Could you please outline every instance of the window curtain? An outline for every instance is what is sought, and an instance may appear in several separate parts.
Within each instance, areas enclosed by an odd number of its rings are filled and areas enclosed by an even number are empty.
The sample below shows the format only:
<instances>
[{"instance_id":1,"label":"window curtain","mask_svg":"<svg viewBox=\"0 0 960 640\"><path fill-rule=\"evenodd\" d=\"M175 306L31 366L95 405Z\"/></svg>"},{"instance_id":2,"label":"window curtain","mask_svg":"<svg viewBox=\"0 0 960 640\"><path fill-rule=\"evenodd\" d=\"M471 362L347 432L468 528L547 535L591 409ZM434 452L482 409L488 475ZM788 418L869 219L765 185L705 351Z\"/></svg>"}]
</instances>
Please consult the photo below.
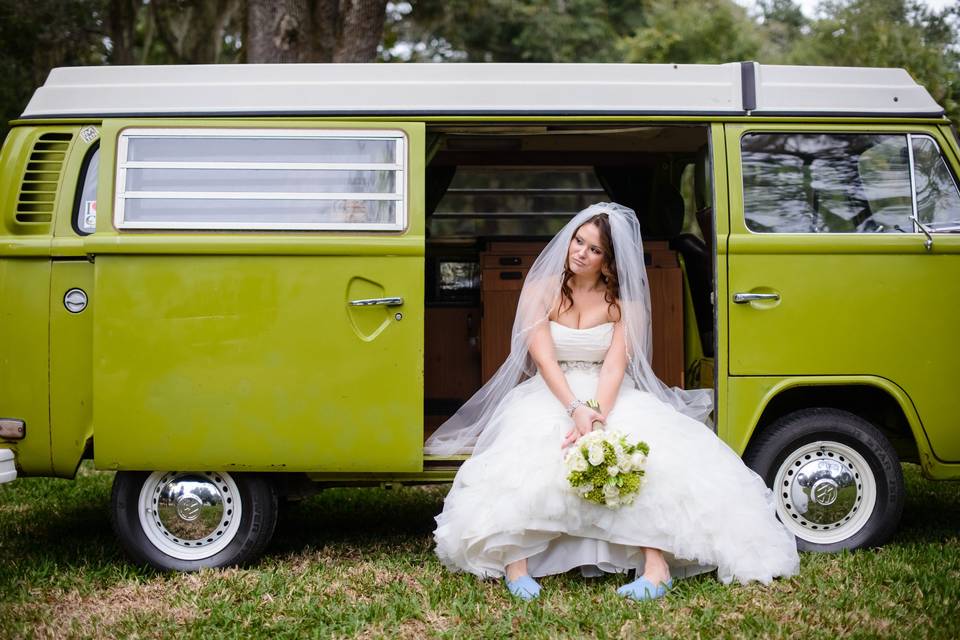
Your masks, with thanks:
<instances>
[{"instance_id":1,"label":"window curtain","mask_svg":"<svg viewBox=\"0 0 960 640\"><path fill-rule=\"evenodd\" d=\"M425 200L425 214L428 216L433 214L450 185L456 173L456 166L435 166L430 164L442 146L445 138L444 134L427 133L426 139Z\"/></svg>"},{"instance_id":2,"label":"window curtain","mask_svg":"<svg viewBox=\"0 0 960 640\"><path fill-rule=\"evenodd\" d=\"M600 183L612 201L625 205L637 212L644 238L670 239L678 235L682 227L684 207L682 197L677 189L669 182L668 175L658 175L658 172L647 167L633 166L596 166L594 170Z\"/></svg>"}]
</instances>

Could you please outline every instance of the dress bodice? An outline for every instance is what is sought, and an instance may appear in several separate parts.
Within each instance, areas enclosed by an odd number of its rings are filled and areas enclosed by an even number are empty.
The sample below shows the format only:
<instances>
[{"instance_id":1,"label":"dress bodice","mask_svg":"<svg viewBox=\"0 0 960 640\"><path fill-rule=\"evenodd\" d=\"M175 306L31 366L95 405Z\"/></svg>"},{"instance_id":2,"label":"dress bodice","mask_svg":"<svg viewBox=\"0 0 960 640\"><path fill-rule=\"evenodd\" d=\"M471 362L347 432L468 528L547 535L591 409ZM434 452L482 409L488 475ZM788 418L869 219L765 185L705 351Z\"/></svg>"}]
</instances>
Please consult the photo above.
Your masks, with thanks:
<instances>
[{"instance_id":1,"label":"dress bodice","mask_svg":"<svg viewBox=\"0 0 960 640\"><path fill-rule=\"evenodd\" d=\"M591 362L602 362L612 340L614 324L610 322L584 329L574 329L550 320L550 329L555 348L555 353L558 361Z\"/></svg>"}]
</instances>

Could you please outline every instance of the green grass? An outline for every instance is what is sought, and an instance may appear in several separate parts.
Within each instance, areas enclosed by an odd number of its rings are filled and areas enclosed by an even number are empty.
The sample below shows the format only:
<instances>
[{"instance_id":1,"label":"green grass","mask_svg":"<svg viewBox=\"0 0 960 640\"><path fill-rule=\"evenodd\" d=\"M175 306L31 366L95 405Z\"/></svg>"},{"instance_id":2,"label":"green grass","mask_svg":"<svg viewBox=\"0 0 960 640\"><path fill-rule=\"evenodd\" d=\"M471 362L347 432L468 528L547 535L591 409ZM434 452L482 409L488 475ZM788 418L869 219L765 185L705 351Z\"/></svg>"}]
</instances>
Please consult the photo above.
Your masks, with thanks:
<instances>
[{"instance_id":1,"label":"green grass","mask_svg":"<svg viewBox=\"0 0 960 640\"><path fill-rule=\"evenodd\" d=\"M621 577L586 579L570 574L543 579L544 597L528 605L511 600L500 583L446 572L433 555L431 531L446 488L331 489L289 508L264 559L251 568L168 575L133 566L123 556L108 524L110 474L83 467L77 480L23 479L0 487L0 637L268 637L272 640L299 637L567 637L630 638L685 637L864 638L885 637L960 638L960 484L926 482L916 466L906 465L908 500L901 527L893 541L882 549L832 555L803 554L800 575L768 586L720 585L711 574L679 582L665 600L641 604L622 601L615 593Z\"/></svg>"}]
</instances>

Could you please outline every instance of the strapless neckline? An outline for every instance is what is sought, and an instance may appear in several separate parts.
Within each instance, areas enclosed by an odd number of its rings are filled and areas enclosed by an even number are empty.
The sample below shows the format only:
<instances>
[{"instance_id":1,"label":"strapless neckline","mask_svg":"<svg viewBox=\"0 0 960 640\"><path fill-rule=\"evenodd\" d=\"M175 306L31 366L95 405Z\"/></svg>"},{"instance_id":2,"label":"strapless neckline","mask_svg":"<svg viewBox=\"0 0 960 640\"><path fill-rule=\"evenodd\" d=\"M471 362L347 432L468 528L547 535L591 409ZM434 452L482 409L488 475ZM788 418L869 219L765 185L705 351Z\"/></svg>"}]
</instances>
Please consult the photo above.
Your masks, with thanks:
<instances>
[{"instance_id":1,"label":"strapless neckline","mask_svg":"<svg viewBox=\"0 0 960 640\"><path fill-rule=\"evenodd\" d=\"M553 320L549 320L550 323L557 326L562 327L571 331L590 331L599 328L615 324L612 322L608 322L595 325L591 327L583 328L573 328Z\"/></svg>"}]
</instances>

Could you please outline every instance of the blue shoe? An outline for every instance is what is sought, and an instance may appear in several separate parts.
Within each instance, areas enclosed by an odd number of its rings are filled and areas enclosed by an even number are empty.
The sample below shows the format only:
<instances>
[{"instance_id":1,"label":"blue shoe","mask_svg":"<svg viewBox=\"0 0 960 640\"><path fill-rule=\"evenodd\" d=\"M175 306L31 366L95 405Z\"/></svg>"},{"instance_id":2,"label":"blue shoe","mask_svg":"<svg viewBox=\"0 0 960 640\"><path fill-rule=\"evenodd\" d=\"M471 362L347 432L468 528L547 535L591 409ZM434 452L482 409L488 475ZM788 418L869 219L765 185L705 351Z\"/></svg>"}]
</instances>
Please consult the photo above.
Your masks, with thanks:
<instances>
[{"instance_id":1,"label":"blue shoe","mask_svg":"<svg viewBox=\"0 0 960 640\"><path fill-rule=\"evenodd\" d=\"M524 601L530 601L537 598L540 595L541 589L540 585L527 574L513 581L510 581L504 578L507 588L512 595Z\"/></svg>"},{"instance_id":2,"label":"blue shoe","mask_svg":"<svg viewBox=\"0 0 960 640\"><path fill-rule=\"evenodd\" d=\"M662 583L655 585L649 580L642 576L634 581L620 587L617 591L619 595L638 601L651 600L663 597L672 586L672 579L668 579L667 583Z\"/></svg>"}]
</instances>

